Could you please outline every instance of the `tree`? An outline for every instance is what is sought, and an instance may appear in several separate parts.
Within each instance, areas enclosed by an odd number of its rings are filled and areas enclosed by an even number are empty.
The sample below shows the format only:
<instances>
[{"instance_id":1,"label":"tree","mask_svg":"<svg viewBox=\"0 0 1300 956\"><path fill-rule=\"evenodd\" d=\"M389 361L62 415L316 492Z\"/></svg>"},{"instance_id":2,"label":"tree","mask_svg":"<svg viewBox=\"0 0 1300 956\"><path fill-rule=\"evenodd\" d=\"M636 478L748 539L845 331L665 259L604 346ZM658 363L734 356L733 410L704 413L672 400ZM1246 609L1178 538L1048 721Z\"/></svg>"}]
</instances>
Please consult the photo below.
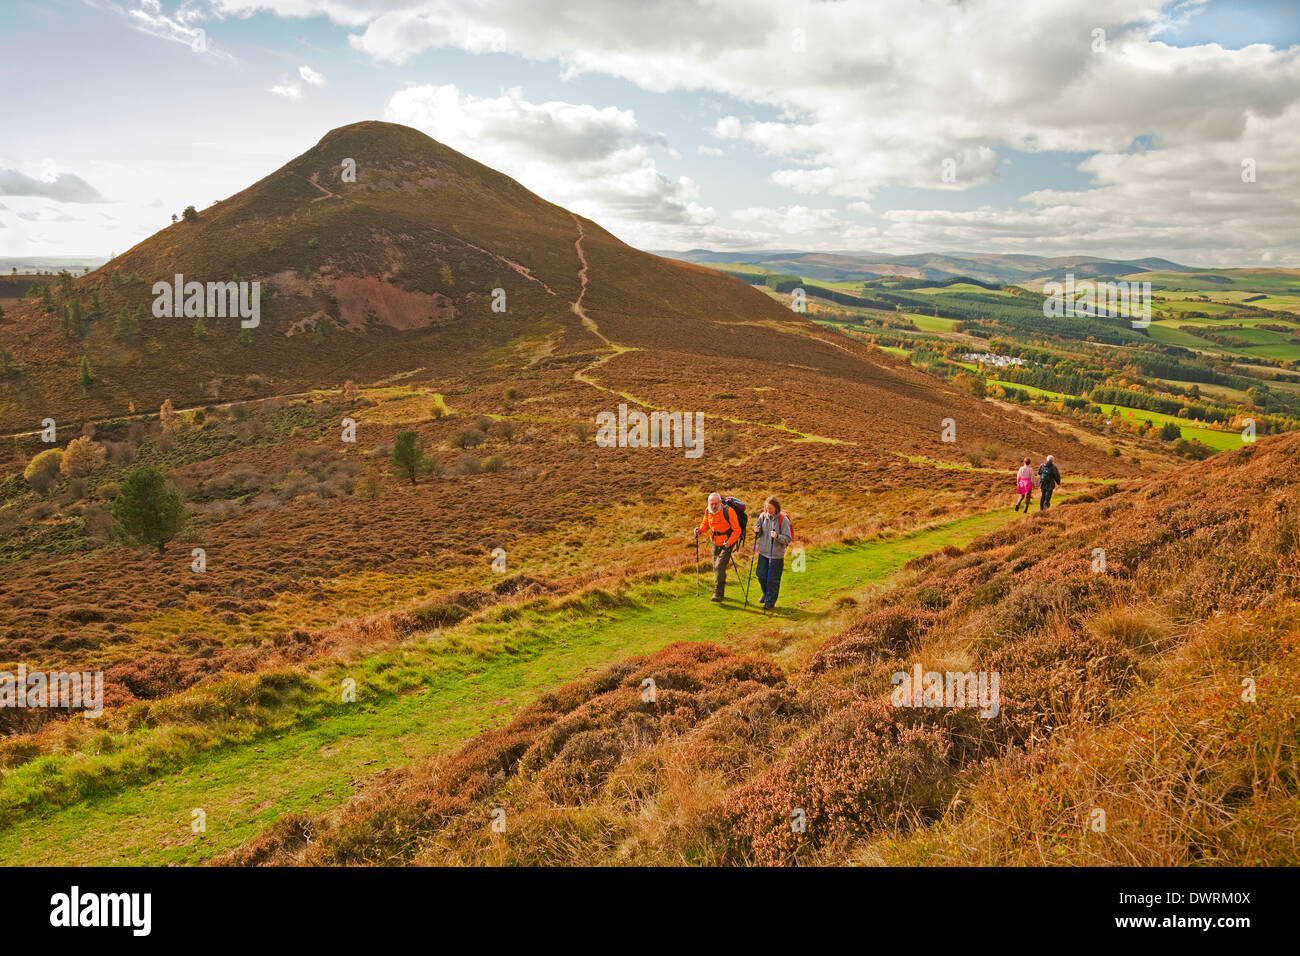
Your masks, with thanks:
<instances>
[{"instance_id":1,"label":"tree","mask_svg":"<svg viewBox=\"0 0 1300 956\"><path fill-rule=\"evenodd\" d=\"M0 321L3 321L5 313L2 307L0 307Z\"/></svg>"},{"instance_id":2,"label":"tree","mask_svg":"<svg viewBox=\"0 0 1300 956\"><path fill-rule=\"evenodd\" d=\"M422 444L414 431L403 431L396 436L391 461L391 469L395 476L409 478L410 482L415 486L417 475L429 473L437 467L437 461L425 455Z\"/></svg>"},{"instance_id":3,"label":"tree","mask_svg":"<svg viewBox=\"0 0 1300 956\"><path fill-rule=\"evenodd\" d=\"M48 284L42 284L40 291L40 295L44 311L52 314L56 308L51 288Z\"/></svg>"},{"instance_id":4,"label":"tree","mask_svg":"<svg viewBox=\"0 0 1300 956\"><path fill-rule=\"evenodd\" d=\"M177 223L178 221L178 217L174 212L171 216L171 220L173 224Z\"/></svg>"},{"instance_id":5,"label":"tree","mask_svg":"<svg viewBox=\"0 0 1300 956\"><path fill-rule=\"evenodd\" d=\"M252 339L251 330L246 327L241 329L239 340L242 345L251 345Z\"/></svg>"},{"instance_id":6,"label":"tree","mask_svg":"<svg viewBox=\"0 0 1300 956\"><path fill-rule=\"evenodd\" d=\"M78 375L79 381L83 388L87 388L97 380L87 357L83 355L80 366Z\"/></svg>"},{"instance_id":7,"label":"tree","mask_svg":"<svg viewBox=\"0 0 1300 956\"><path fill-rule=\"evenodd\" d=\"M60 449L55 448L41 452L32 458L24 470L24 478L33 489L42 494L46 493L58 479L63 453Z\"/></svg>"},{"instance_id":8,"label":"tree","mask_svg":"<svg viewBox=\"0 0 1300 956\"><path fill-rule=\"evenodd\" d=\"M156 545L160 554L164 552L166 546L184 527L186 515L181 497L167 488L164 474L157 467L148 466L131 470L120 483L118 495L112 506L113 517L118 521L127 538L143 546Z\"/></svg>"},{"instance_id":9,"label":"tree","mask_svg":"<svg viewBox=\"0 0 1300 956\"><path fill-rule=\"evenodd\" d=\"M175 411L170 397L164 401L160 409L159 417L162 433L165 435L169 435L179 430L180 424L179 417Z\"/></svg>"},{"instance_id":10,"label":"tree","mask_svg":"<svg viewBox=\"0 0 1300 956\"><path fill-rule=\"evenodd\" d=\"M1176 422L1166 422L1161 427L1159 431L1159 438L1163 441L1168 442L1175 441L1181 438L1181 428Z\"/></svg>"},{"instance_id":11,"label":"tree","mask_svg":"<svg viewBox=\"0 0 1300 956\"><path fill-rule=\"evenodd\" d=\"M64 452L60 465L60 470L63 475L70 478L82 477L95 471L104 465L106 458L106 448L86 435L75 439L69 443Z\"/></svg>"},{"instance_id":12,"label":"tree","mask_svg":"<svg viewBox=\"0 0 1300 956\"><path fill-rule=\"evenodd\" d=\"M80 335L84 316L83 308L80 299L72 299L65 308L64 332L68 335Z\"/></svg>"},{"instance_id":13,"label":"tree","mask_svg":"<svg viewBox=\"0 0 1300 956\"><path fill-rule=\"evenodd\" d=\"M98 292L93 292L91 298L89 309L89 316L92 321L98 321L103 318L104 310Z\"/></svg>"},{"instance_id":14,"label":"tree","mask_svg":"<svg viewBox=\"0 0 1300 956\"><path fill-rule=\"evenodd\" d=\"M193 336L198 341L204 341L207 336L207 332L206 325L202 317L197 317L193 327Z\"/></svg>"},{"instance_id":15,"label":"tree","mask_svg":"<svg viewBox=\"0 0 1300 956\"><path fill-rule=\"evenodd\" d=\"M12 354L7 347L0 345L0 376L7 376L18 372L18 367L14 359Z\"/></svg>"},{"instance_id":16,"label":"tree","mask_svg":"<svg viewBox=\"0 0 1300 956\"><path fill-rule=\"evenodd\" d=\"M183 211L182 215L186 222L193 223L198 221L199 217L195 208L193 205L188 205Z\"/></svg>"},{"instance_id":17,"label":"tree","mask_svg":"<svg viewBox=\"0 0 1300 956\"><path fill-rule=\"evenodd\" d=\"M139 330L139 321L130 310L123 308L119 314L113 333L113 338L119 340L134 340Z\"/></svg>"}]
</instances>

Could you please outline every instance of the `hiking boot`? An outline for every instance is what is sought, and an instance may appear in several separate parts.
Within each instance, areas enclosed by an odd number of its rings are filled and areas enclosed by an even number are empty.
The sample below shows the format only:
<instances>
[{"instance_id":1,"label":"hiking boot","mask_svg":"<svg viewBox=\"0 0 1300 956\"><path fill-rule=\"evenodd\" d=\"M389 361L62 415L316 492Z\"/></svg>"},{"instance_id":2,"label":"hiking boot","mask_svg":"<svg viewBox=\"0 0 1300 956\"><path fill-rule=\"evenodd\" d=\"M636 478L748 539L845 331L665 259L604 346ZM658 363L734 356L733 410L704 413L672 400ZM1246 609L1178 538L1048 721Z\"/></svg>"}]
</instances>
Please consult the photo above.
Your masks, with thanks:
<instances>
[{"instance_id":1,"label":"hiking boot","mask_svg":"<svg viewBox=\"0 0 1300 956\"><path fill-rule=\"evenodd\" d=\"M722 602L723 598L717 595L714 595L709 599L713 602L719 603Z\"/></svg>"},{"instance_id":2,"label":"hiking boot","mask_svg":"<svg viewBox=\"0 0 1300 956\"><path fill-rule=\"evenodd\" d=\"M774 604L764 604L762 609L766 612L771 612L774 608Z\"/></svg>"}]
</instances>

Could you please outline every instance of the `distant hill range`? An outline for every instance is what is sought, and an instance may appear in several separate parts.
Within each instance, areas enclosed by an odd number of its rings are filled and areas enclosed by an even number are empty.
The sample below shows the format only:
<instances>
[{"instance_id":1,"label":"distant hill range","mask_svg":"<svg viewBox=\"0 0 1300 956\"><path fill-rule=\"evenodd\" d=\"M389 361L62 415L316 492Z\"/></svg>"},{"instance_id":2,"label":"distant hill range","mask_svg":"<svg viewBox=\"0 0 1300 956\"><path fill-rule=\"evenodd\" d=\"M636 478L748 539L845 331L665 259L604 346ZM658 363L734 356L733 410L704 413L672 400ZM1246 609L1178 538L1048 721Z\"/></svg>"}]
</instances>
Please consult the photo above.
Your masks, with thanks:
<instances>
[{"instance_id":1,"label":"distant hill range","mask_svg":"<svg viewBox=\"0 0 1300 956\"><path fill-rule=\"evenodd\" d=\"M1006 255L956 252L889 255L867 252L804 252L795 250L720 252L695 248L684 252L656 251L658 255L698 264L731 263L757 267L771 272L795 274L812 279L834 282L868 281L890 277L941 280L965 277L996 284L1022 284L1060 277L1068 271L1079 277L1120 276L1151 271L1172 272L1190 272L1194 269L1156 256L1128 261L1085 256L1044 257L1029 255Z\"/></svg>"}]
</instances>

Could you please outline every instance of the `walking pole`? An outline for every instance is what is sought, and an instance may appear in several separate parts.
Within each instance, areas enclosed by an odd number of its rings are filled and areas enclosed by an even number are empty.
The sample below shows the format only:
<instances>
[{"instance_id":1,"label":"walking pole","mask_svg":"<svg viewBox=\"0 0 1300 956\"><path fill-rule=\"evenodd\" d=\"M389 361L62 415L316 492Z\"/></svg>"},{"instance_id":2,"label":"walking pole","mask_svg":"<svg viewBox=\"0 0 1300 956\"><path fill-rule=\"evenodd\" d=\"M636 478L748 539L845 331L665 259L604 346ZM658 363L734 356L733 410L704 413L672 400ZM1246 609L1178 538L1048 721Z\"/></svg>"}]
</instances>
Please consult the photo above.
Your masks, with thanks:
<instances>
[{"instance_id":1,"label":"walking pole","mask_svg":"<svg viewBox=\"0 0 1300 956\"><path fill-rule=\"evenodd\" d=\"M751 560L750 571L747 576L745 590L745 601L744 606L747 607L750 587L750 582L752 578L753 568L759 537L759 533L756 528L754 543L751 553Z\"/></svg>"},{"instance_id":2,"label":"walking pole","mask_svg":"<svg viewBox=\"0 0 1300 956\"><path fill-rule=\"evenodd\" d=\"M699 536L697 532L694 536L695 548L695 571L697 591L697 596L700 591L699 546Z\"/></svg>"},{"instance_id":3,"label":"walking pole","mask_svg":"<svg viewBox=\"0 0 1300 956\"><path fill-rule=\"evenodd\" d=\"M765 595L768 595L768 586L770 582L770 574L772 566L772 556L774 552L774 537L769 537L769 563L767 567L767 573L765 577L764 590ZM780 515L777 515L777 533L779 533Z\"/></svg>"}]
</instances>

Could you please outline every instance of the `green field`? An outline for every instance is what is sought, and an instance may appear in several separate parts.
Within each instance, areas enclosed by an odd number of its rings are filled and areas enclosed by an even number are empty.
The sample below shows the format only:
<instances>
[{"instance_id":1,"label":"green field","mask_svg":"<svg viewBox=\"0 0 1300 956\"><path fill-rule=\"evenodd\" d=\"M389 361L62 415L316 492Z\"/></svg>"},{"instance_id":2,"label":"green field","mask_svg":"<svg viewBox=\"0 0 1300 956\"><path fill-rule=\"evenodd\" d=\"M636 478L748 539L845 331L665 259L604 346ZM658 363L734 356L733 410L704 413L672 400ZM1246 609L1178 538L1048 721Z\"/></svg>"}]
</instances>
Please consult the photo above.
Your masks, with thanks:
<instances>
[{"instance_id":1,"label":"green field","mask_svg":"<svg viewBox=\"0 0 1300 956\"><path fill-rule=\"evenodd\" d=\"M1217 451L1241 448L1243 444L1242 438L1239 432L1221 430L1187 423L1185 419L1170 415L1141 409L1133 409L1121 406L1104 404L1100 406L1106 414L1131 422L1141 422L1149 420L1157 428L1169 421L1178 424L1185 439L1200 441Z\"/></svg>"},{"instance_id":2,"label":"green field","mask_svg":"<svg viewBox=\"0 0 1300 956\"><path fill-rule=\"evenodd\" d=\"M1052 400L1060 401L1066 397L1064 393L1052 391L1032 386L1011 382L1005 382L995 379L988 379L987 382L991 385L995 384L1008 388L1019 390L1031 395L1046 397Z\"/></svg>"},{"instance_id":3,"label":"green field","mask_svg":"<svg viewBox=\"0 0 1300 956\"><path fill-rule=\"evenodd\" d=\"M911 312L900 313L912 321L919 330L929 332L952 332L958 323L958 320Z\"/></svg>"},{"instance_id":4,"label":"green field","mask_svg":"<svg viewBox=\"0 0 1300 956\"><path fill-rule=\"evenodd\" d=\"M1238 268L1183 272L1148 272L1133 274L1121 277L1130 281L1151 281L1154 292L1172 291L1206 295L1212 297L1227 291L1242 291L1248 293L1300 293L1300 279L1294 271L1267 269Z\"/></svg>"}]
</instances>

